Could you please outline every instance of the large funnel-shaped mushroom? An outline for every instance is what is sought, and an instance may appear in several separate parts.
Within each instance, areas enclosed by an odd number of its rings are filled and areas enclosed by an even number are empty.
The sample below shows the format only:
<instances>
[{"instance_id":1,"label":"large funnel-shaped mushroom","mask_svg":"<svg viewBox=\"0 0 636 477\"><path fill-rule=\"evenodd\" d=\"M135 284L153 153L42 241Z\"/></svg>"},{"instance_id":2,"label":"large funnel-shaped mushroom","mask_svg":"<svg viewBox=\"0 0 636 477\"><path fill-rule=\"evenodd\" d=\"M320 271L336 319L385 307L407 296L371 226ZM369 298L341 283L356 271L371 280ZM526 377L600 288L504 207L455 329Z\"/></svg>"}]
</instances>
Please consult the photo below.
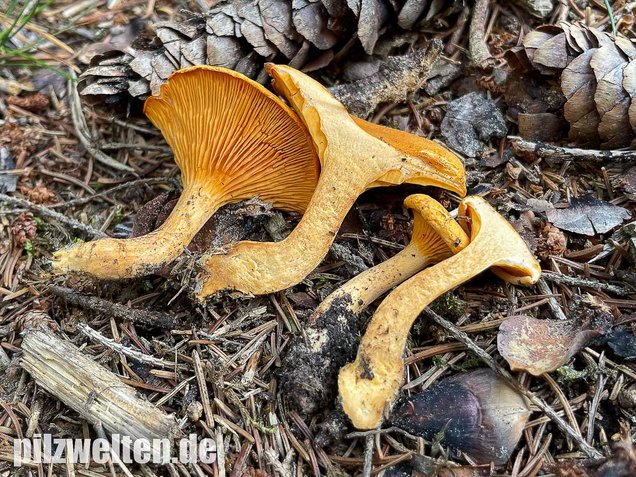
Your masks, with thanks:
<instances>
[{"instance_id":1,"label":"large funnel-shaped mushroom","mask_svg":"<svg viewBox=\"0 0 636 477\"><path fill-rule=\"evenodd\" d=\"M347 212L361 193L372 187L401 184L405 182L445 188L463 196L465 192L465 173L461 160L450 151L434 142L406 133L352 118L343 106L318 82L291 67L276 65L269 68L277 92L289 101L309 130L321 161L321 174L314 195L300 223L284 241L272 243L240 242L226 254L210 254L201 261L208 274L200 277L201 283L197 291L200 299L227 288L249 294L265 294L284 289L298 283L312 271L325 256Z\"/></svg>"},{"instance_id":2,"label":"large funnel-shaped mushroom","mask_svg":"<svg viewBox=\"0 0 636 477\"><path fill-rule=\"evenodd\" d=\"M357 343L354 337L360 336L358 315L383 294L424 268L445 259L467 246L469 239L461 227L440 204L429 196L417 194L406 198L404 204L413 211L414 219L412 238L408 245L396 255L354 277L327 297L314 311L304 332L305 339L297 338L285 360L280 382L286 400L296 408L307 414L317 412L332 401L339 369L354 357Z\"/></svg>"},{"instance_id":3,"label":"large funnel-shaped mushroom","mask_svg":"<svg viewBox=\"0 0 636 477\"><path fill-rule=\"evenodd\" d=\"M171 215L159 229L147 235L130 239L102 239L58 251L54 255L53 267L60 272L81 271L100 278L122 278L139 276L155 271L178 256L215 211L223 205L257 196L283 210L304 211L313 193L319 174L319 162L305 127L291 110L276 96L257 83L231 70L207 66L197 66L176 71L162 87L160 96L147 98L144 108L145 113L161 131L174 153L175 161L182 172L183 192Z\"/></svg>"},{"instance_id":4,"label":"large funnel-shaped mushroom","mask_svg":"<svg viewBox=\"0 0 636 477\"><path fill-rule=\"evenodd\" d=\"M403 380L404 368L402 356L411 325L425 307L439 296L490 268L499 276L514 284L531 285L539 279L541 271L540 266L521 238L504 217L497 213L485 200L478 197L469 197L460 202L459 217L467 220L461 224L468 228L471 241L469 245L457 254L417 274L390 293L377 309L361 341L356 360L342 369L339 375L339 390L344 410L357 429L373 429L381 423L384 411L393 401Z\"/></svg>"}]
</instances>

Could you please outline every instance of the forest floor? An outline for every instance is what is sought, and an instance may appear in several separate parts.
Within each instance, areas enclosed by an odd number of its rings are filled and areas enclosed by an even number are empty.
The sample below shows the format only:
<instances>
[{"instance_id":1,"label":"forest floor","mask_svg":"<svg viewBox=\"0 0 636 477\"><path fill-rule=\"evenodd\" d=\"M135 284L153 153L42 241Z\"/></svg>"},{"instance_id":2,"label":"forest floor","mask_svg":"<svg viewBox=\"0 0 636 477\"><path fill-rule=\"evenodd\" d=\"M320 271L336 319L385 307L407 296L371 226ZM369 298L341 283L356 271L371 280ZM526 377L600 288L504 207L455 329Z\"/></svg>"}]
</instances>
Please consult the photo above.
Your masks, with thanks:
<instances>
[{"instance_id":1,"label":"forest floor","mask_svg":"<svg viewBox=\"0 0 636 477\"><path fill-rule=\"evenodd\" d=\"M128 44L147 23L174 18L181 7L196 11L199 4L182 5L175 1L76 2L63 0L46 4L12 40L0 38L0 263L0 476L23 472L53 475L227 475L235 476L352 475L432 475L532 477L536 475L595 476L588 453L536 406L509 463L496 467L475 465L470 457L428 440L395 431L361 435L341 420L335 441L323 448L314 441L336 404L311 417L287 406L279 388L280 374L294 336L298 336L312 311L330 292L362 270L388 259L408 243L412 220L402 201L411 193L427 191L451 211L459 205L456 196L415 186L379 188L363 194L349 213L328 256L304 281L288 290L261 297L220 296L200 305L193 297L191 279L194 261L206 249L245 239L267 241L284 237L298 221L298 215L279 212L259 201L224 207L206 226L183 257L159 273L138 279L105 281L77 275L53 275L49 263L53 252L74 242L92 240L100 236L127 237L134 230L151 231L164 221L180 192L179 171L162 136L143 115L81 103L72 78L83 71L92 55L105 51L113 37ZM370 120L444 142L440 127L452 101L478 92L490 113L477 112L465 122L503 121L505 133L474 139L475 155L466 159L469 194L483 196L510 220L540 260L545 275L538 285L526 288L509 285L488 272L445 294L431 308L468 334L469 340L492 356L501 368L510 369L497 350L498 326L512 316L575 320L575 334L586 330L595 335L553 372L538 377L524 372L514 373L519 386L534 393L567 422L590 448L636 467L636 454L629 443L636 429L636 314L636 229L630 219L636 210L636 175L633 156L594 157L580 162L575 154L547 160L530 147L523 156L510 138L518 134L517 113L500 75L507 70L504 54L519 44L524 32L562 19L584 22L610 32L610 20L602 2L560 2L551 15L540 20L508 1L491 2L483 37L492 56L487 69L468 61L468 24L461 10L419 33L425 39L437 36L445 42L444 58L458 68L434 90L410 92L407 101L379 105ZM42 464L13 468L12 439L37 432L66 438L96 435L87 419L42 388L20 364L25 330L43 327L80 349L83 354L116 374L146 400L175 415L183 433L211 437L218 443L216 463L171 466ZM469 346L423 314L415 324L408 342L405 395L421 392L443 379L485 365ZM633 39L634 5L616 1L614 21L622 33ZM591 234L576 233L557 212L548 219L546 204L594 227ZM342 81L340 68L331 66L313 75L329 86ZM97 159L100 153L131 167L131 172L116 170ZM32 36L44 41L37 49L28 48ZM6 31L10 16L0 13L0 23ZM596 233L603 221L615 221L602 233ZM164 319L159 326L147 317L160 316ZM615 205L626 212L617 221Z\"/></svg>"}]
</instances>

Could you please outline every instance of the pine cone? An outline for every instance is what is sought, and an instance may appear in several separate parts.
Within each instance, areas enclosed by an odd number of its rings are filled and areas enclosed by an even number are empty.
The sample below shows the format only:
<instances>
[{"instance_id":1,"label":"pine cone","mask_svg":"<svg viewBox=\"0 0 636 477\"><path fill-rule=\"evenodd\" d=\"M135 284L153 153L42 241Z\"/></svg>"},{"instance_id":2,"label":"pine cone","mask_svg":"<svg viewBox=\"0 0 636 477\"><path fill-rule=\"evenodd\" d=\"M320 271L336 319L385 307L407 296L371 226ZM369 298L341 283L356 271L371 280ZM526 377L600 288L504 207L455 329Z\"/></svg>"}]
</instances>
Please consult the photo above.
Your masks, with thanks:
<instances>
[{"instance_id":1,"label":"pine cone","mask_svg":"<svg viewBox=\"0 0 636 477\"><path fill-rule=\"evenodd\" d=\"M37 225L32 213L28 212L26 213L21 213L11 225L10 230L14 243L19 247L23 247L29 240L33 240L35 238L37 231Z\"/></svg>"},{"instance_id":2,"label":"pine cone","mask_svg":"<svg viewBox=\"0 0 636 477\"><path fill-rule=\"evenodd\" d=\"M636 45L622 34L613 39L611 35L591 27L562 23L557 26L540 27L526 35L521 46L505 55L513 69L524 72L532 71L557 77L563 97L561 104L563 117L569 124L569 137L571 141L591 146L599 145L604 148L613 149L628 146L636 147ZM513 82L514 87L523 86L523 82ZM536 113L546 111L530 111Z\"/></svg>"},{"instance_id":3,"label":"pine cone","mask_svg":"<svg viewBox=\"0 0 636 477\"><path fill-rule=\"evenodd\" d=\"M283 62L307 70L316 70L329 64L339 49L352 47L357 40L367 56L377 52L379 38L390 30L400 31L413 29L430 21L435 15L453 13L462 2L444 0L298 0L223 0L204 14L186 13L182 20L157 22L152 27L156 36L149 38L139 37L126 52L111 51L93 58L89 68L82 74L79 89L81 94L97 102L115 102L127 94L142 99L159 90L160 86L174 70L193 65L202 64L226 67L262 81L266 78L262 66L265 61Z\"/></svg>"}]
</instances>

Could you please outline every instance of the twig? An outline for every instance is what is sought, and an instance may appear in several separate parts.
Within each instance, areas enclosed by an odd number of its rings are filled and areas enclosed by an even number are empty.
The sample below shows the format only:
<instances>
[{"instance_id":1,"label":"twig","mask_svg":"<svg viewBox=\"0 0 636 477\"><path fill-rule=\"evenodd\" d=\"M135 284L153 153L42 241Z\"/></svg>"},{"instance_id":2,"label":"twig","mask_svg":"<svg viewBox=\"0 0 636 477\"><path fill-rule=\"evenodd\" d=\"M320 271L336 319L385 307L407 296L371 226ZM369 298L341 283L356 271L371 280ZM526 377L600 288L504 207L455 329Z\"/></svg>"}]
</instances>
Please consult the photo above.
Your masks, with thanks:
<instances>
[{"instance_id":1,"label":"twig","mask_svg":"<svg viewBox=\"0 0 636 477\"><path fill-rule=\"evenodd\" d=\"M75 230L83 233L92 238L100 238L107 237L107 235L95 229L89 225L80 222L50 209L42 205L35 204L27 200L0 193L0 203L5 203L13 207L25 208L43 217L51 219L62 224L66 225Z\"/></svg>"},{"instance_id":2,"label":"twig","mask_svg":"<svg viewBox=\"0 0 636 477\"><path fill-rule=\"evenodd\" d=\"M634 293L634 290L629 288L602 282L592 278L586 278L572 277L549 272L543 272L542 277L548 281L569 285L596 289L606 291L621 296L626 296Z\"/></svg>"},{"instance_id":3,"label":"twig","mask_svg":"<svg viewBox=\"0 0 636 477\"><path fill-rule=\"evenodd\" d=\"M568 319L563 310L554 296L552 291L548 286L543 278L545 276L545 272L543 272L542 277L537 283L537 287L541 293L548 296L548 305L551 309L552 313L558 320L565 321Z\"/></svg>"},{"instance_id":4,"label":"twig","mask_svg":"<svg viewBox=\"0 0 636 477\"><path fill-rule=\"evenodd\" d=\"M566 434L571 438L588 457L598 459L604 457L601 453L589 444L565 421L544 401L528 390L520 386L518 382L504 369L496 362L494 358L476 344L468 335L427 307L425 310L425 314L451 334L457 340L465 344L467 348L480 358L483 362L504 379L511 386L527 397L532 403L538 407Z\"/></svg>"},{"instance_id":5,"label":"twig","mask_svg":"<svg viewBox=\"0 0 636 477\"><path fill-rule=\"evenodd\" d=\"M371 434L365 437L365 441L364 462L362 476L365 477L371 477L372 471L373 465L372 467L372 462L374 443L374 436L375 435Z\"/></svg>"},{"instance_id":6,"label":"twig","mask_svg":"<svg viewBox=\"0 0 636 477\"><path fill-rule=\"evenodd\" d=\"M597 374L598 379L596 383L596 390L589 408L588 417L587 439L586 439L589 444L591 444L593 440L595 427L595 423L600 402L602 394L604 390L607 379L601 371ZM601 355L601 364L604 358Z\"/></svg>"},{"instance_id":7,"label":"twig","mask_svg":"<svg viewBox=\"0 0 636 477\"><path fill-rule=\"evenodd\" d=\"M465 27L469 17L470 17L470 8L466 6L463 9L455 23L454 30L451 36L446 45L445 49L445 53L450 56L454 54L458 47L461 41L465 34Z\"/></svg>"},{"instance_id":8,"label":"twig","mask_svg":"<svg viewBox=\"0 0 636 477\"><path fill-rule=\"evenodd\" d=\"M492 57L487 45L485 36L486 26L488 16L490 0L477 0L473 6L471 23L469 29L469 48L471 63L475 66L483 68Z\"/></svg>"},{"instance_id":9,"label":"twig","mask_svg":"<svg viewBox=\"0 0 636 477\"><path fill-rule=\"evenodd\" d=\"M63 298L68 302L86 309L105 314L119 319L133 321L133 322L165 329L173 329L176 324L176 318L170 314L145 310L140 310L116 303L94 296L81 294L81 293L69 288L53 285L49 285L48 289L55 295Z\"/></svg>"},{"instance_id":10,"label":"twig","mask_svg":"<svg viewBox=\"0 0 636 477\"><path fill-rule=\"evenodd\" d=\"M81 205L100 198L106 196L128 189L141 186L148 185L162 184L163 183L169 182L169 179L163 178L148 178L144 179L139 179L125 182L102 192L85 197L71 200L55 204L48 206L51 208L71 207L72 206Z\"/></svg>"},{"instance_id":11,"label":"twig","mask_svg":"<svg viewBox=\"0 0 636 477\"><path fill-rule=\"evenodd\" d=\"M100 334L100 333L89 326L80 322L76 328L90 339L103 345L136 361L163 368L170 368L174 369L177 365L176 363L162 360L133 349L128 348L117 342Z\"/></svg>"},{"instance_id":12,"label":"twig","mask_svg":"<svg viewBox=\"0 0 636 477\"><path fill-rule=\"evenodd\" d=\"M528 141L519 137L514 136L509 138L516 154L523 155L530 155L542 158L551 161L555 164L561 163L565 161L581 161L600 162L602 163L611 161L629 163L636 161L636 151L600 150L563 147L537 142Z\"/></svg>"},{"instance_id":13,"label":"twig","mask_svg":"<svg viewBox=\"0 0 636 477\"><path fill-rule=\"evenodd\" d=\"M69 103L73 125L75 129L77 137L89 153L99 162L107 166L120 171L134 172L133 168L117 161L104 153L99 149L93 145L94 142L90 135L87 123L82 110L81 100L76 85L77 77L73 70L68 70L71 77L68 82L69 99Z\"/></svg>"}]
</instances>

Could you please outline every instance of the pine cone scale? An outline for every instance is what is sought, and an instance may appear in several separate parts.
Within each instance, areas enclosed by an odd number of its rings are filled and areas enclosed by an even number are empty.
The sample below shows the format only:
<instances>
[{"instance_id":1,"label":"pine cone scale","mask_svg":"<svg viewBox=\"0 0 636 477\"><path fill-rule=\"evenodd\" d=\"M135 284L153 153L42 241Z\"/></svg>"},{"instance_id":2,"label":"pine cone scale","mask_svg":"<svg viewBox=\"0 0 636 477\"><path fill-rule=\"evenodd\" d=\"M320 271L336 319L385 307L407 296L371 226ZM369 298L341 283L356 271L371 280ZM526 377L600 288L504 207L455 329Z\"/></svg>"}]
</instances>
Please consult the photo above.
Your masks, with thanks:
<instances>
[{"instance_id":1,"label":"pine cone scale","mask_svg":"<svg viewBox=\"0 0 636 477\"><path fill-rule=\"evenodd\" d=\"M636 47L632 41L620 35L614 40L609 34L590 27L563 23L556 27L541 27L525 36L522 48L514 51L511 66L518 68L530 64L531 68L544 75L558 75L560 87L564 97L563 115L570 126L569 139L587 145L599 145L604 148L619 148L627 146L635 140L636 130L634 123L636 116Z\"/></svg>"}]
</instances>

